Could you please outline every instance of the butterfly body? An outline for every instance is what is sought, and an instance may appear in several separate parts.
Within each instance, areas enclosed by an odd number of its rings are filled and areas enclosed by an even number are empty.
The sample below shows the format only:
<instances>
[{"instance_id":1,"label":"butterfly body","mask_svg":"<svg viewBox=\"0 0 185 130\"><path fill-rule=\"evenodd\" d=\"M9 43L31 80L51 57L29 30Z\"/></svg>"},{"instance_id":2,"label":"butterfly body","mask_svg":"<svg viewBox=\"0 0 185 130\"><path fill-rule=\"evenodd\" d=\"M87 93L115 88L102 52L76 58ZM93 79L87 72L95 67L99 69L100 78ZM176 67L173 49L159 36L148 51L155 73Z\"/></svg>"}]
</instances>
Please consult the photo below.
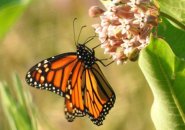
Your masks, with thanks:
<instances>
[{"instance_id":1,"label":"butterfly body","mask_svg":"<svg viewBox=\"0 0 185 130\"><path fill-rule=\"evenodd\" d=\"M83 44L77 44L77 52L70 52L61 54L47 59L40 62L31 68L28 72L26 76L26 81L29 85L37 88L51 91L65 98L65 107L64 112L65 110L66 119L71 122L77 117L85 116L87 114L94 124L101 125L109 111L113 107L115 100L115 94L113 90L108 82L104 76L97 63L98 59L95 56L94 50L90 49Z\"/></svg>"},{"instance_id":2,"label":"butterfly body","mask_svg":"<svg viewBox=\"0 0 185 130\"><path fill-rule=\"evenodd\" d=\"M92 50L88 48L82 44L78 44L77 47L77 56L80 61L81 59L84 64L86 69L87 68L91 68L93 64L94 64L96 60L94 50Z\"/></svg>"}]
</instances>

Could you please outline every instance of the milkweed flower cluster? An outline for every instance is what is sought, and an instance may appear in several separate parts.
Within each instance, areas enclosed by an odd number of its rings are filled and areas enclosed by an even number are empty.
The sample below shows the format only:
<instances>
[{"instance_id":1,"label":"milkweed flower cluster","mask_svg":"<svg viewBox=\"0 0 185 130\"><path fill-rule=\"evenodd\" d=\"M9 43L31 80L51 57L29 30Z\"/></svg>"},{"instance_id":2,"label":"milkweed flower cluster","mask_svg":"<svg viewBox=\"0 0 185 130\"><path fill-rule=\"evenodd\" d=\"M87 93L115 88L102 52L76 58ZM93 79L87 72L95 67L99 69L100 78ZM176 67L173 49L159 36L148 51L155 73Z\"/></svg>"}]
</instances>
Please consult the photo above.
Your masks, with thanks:
<instances>
[{"instance_id":1,"label":"milkweed flower cluster","mask_svg":"<svg viewBox=\"0 0 185 130\"><path fill-rule=\"evenodd\" d=\"M115 61L119 64L125 62L129 59L129 60L134 61L136 60L141 50L148 45L151 31L152 31L153 27L157 26L158 24L158 8L154 5L152 4L150 0L112 0L111 4L109 6L106 11L96 6L92 6L89 10L89 15L92 17L100 17L101 23L96 24L92 25L95 29L95 31L98 35L100 42L102 43L101 46L106 54L110 54Z\"/></svg>"}]
</instances>

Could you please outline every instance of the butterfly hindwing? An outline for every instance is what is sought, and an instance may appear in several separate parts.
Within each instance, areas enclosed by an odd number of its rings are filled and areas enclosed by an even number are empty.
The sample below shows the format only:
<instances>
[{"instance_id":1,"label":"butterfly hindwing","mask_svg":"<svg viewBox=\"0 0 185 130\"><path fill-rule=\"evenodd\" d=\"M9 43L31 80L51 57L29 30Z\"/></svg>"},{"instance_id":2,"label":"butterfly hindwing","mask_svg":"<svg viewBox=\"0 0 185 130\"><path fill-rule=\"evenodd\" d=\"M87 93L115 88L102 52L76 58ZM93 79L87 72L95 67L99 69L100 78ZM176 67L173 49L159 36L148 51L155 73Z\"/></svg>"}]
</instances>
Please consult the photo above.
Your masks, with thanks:
<instances>
[{"instance_id":1,"label":"butterfly hindwing","mask_svg":"<svg viewBox=\"0 0 185 130\"><path fill-rule=\"evenodd\" d=\"M84 100L83 93L85 85L84 82L84 73L83 73L85 69L84 66L83 62L80 61L79 60L73 69L68 81L68 87L66 89L65 106L65 111L66 119L71 122L72 121L77 117L85 116L87 114L85 113Z\"/></svg>"},{"instance_id":2,"label":"butterfly hindwing","mask_svg":"<svg viewBox=\"0 0 185 130\"><path fill-rule=\"evenodd\" d=\"M76 117L83 116L87 114L88 114L91 120L97 125L101 125L106 116L111 108L112 108L115 101L115 95L110 85L105 78L98 65L99 64L94 64L91 69L84 68L83 66L84 66L82 62L79 62L74 68L72 72L72 74L69 79L68 85L66 93L67 97L65 97L65 111L66 117L68 121L73 121Z\"/></svg>"},{"instance_id":3,"label":"butterfly hindwing","mask_svg":"<svg viewBox=\"0 0 185 130\"><path fill-rule=\"evenodd\" d=\"M100 69L98 65L99 64L94 64L91 69L87 69L86 72L85 78L86 84L86 88L84 94L85 98L85 106L87 109L91 120L97 125L101 125L106 116L111 108L113 107L115 100L115 94L110 85L107 81Z\"/></svg>"}]
</instances>

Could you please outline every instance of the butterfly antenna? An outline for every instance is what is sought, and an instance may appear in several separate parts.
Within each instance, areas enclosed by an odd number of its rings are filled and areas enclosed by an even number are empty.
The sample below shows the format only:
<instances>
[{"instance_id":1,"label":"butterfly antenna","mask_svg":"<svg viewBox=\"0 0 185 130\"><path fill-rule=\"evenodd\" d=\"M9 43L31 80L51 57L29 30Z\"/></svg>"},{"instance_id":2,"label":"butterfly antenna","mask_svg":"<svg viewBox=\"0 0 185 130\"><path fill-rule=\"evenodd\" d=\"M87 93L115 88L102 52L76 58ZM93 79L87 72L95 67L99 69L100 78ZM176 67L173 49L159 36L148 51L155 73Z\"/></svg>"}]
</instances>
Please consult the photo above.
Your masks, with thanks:
<instances>
[{"instance_id":1,"label":"butterfly antenna","mask_svg":"<svg viewBox=\"0 0 185 130\"><path fill-rule=\"evenodd\" d=\"M74 18L73 23L73 34L75 45L77 45L76 38L76 36L75 31L76 33L75 28L75 22L77 19L78 18Z\"/></svg>"},{"instance_id":2,"label":"butterfly antenna","mask_svg":"<svg viewBox=\"0 0 185 130\"><path fill-rule=\"evenodd\" d=\"M86 27L85 25L81 27L78 37L77 42L78 43L81 33L83 28Z\"/></svg>"}]
</instances>

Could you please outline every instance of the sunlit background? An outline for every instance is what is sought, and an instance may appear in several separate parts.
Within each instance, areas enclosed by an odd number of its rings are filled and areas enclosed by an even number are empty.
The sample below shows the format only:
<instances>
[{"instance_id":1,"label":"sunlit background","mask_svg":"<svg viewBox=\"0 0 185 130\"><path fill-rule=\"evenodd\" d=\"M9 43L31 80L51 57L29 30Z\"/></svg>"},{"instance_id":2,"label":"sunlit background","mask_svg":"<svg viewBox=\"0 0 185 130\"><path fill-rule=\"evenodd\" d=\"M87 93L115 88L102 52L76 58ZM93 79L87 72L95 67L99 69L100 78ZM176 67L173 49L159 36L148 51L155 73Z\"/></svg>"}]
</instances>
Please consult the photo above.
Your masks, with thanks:
<instances>
[{"instance_id":1,"label":"sunlit background","mask_svg":"<svg viewBox=\"0 0 185 130\"><path fill-rule=\"evenodd\" d=\"M87 27L82 31L79 42L83 42L90 36L95 35L91 25L99 21L97 19L88 17L88 9L93 5L98 5L103 7L98 0L44 0L33 0L22 16L6 35L4 39L1 41L0 48L0 79L11 83L11 76L12 72L16 72L19 75L24 87L29 87L29 91L31 92L35 109L39 112L38 119L39 130L96 130L148 130L155 130L150 117L150 111L153 98L147 83L137 63L138 62L130 62L119 66L114 63L107 67L100 66L106 77L116 93L116 101L114 106L110 111L102 125L98 127L93 124L88 117L76 118L74 122L70 123L65 119L64 110L64 98L47 91L42 91L28 86L25 82L25 75L29 68L41 60L61 53L75 51L75 47L73 33L73 28L72 24L74 17L79 18L75 24L76 34L78 34L81 26L86 25ZM0 128L8 128L7 120L0 107ZM104 55L103 50L99 47L96 51L96 57L103 58L109 57L108 55ZM95 39L88 44L89 48L98 45L99 41Z\"/></svg>"}]
</instances>

